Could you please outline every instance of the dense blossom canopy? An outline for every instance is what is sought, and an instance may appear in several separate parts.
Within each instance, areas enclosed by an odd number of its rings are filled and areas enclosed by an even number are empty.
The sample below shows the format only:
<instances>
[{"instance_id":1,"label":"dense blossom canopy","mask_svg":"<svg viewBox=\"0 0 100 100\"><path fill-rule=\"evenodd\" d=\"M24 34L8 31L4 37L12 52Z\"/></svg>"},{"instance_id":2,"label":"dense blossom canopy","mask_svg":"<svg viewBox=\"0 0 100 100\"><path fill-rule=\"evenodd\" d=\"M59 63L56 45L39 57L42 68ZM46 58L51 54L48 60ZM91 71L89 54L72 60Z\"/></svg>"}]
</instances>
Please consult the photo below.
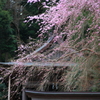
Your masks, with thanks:
<instances>
[{"instance_id":1,"label":"dense blossom canopy","mask_svg":"<svg viewBox=\"0 0 100 100\"><path fill-rule=\"evenodd\" d=\"M47 30L52 30L52 29L56 30L52 33L56 34L56 38L60 37L59 38L65 34L67 35L67 40L68 40L73 37L71 36L74 35L77 33L77 38L80 38L80 36L84 36L80 34L88 35L93 33L91 33L92 30L96 28L96 30L94 30L93 34L97 34L99 33L98 29L99 31L100 26L98 22L100 18L100 0L58 0L60 1L55 3L57 4L53 6L48 6L48 8L46 12L39 15L33 16L28 16L28 18L32 21L33 19L37 19L38 22L40 18L41 20L42 18L42 22L40 23L41 27L40 29L42 36L44 33L51 34L47 32L49 31ZM40 2L40 0L29 0L27 1L31 3L34 2ZM86 27L85 32L86 30L85 34L82 32L81 31L81 30ZM87 41L90 42L94 39L90 40ZM93 38L93 36L91 35L92 37L90 38ZM43 6L46 6L46 2L45 5ZM45 0L47 1L49 0ZM59 40L58 38L57 40ZM88 36L87 37L88 39Z\"/></svg>"}]
</instances>

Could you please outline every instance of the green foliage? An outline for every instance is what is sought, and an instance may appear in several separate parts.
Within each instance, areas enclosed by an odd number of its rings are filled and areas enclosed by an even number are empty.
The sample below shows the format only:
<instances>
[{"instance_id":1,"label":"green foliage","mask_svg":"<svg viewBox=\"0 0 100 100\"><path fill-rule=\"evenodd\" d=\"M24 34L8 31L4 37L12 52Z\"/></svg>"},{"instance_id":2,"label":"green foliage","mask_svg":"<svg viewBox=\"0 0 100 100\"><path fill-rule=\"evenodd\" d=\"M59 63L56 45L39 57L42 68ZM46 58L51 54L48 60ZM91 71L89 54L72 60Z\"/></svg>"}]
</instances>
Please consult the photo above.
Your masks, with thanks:
<instances>
[{"instance_id":1,"label":"green foliage","mask_svg":"<svg viewBox=\"0 0 100 100\"><path fill-rule=\"evenodd\" d=\"M0 10L0 31L2 28L2 31L5 31L6 28L6 32L11 32L10 24L12 20L12 19L8 11L2 10Z\"/></svg>"},{"instance_id":2,"label":"green foliage","mask_svg":"<svg viewBox=\"0 0 100 100\"><path fill-rule=\"evenodd\" d=\"M5 57L2 55L7 55L5 54L9 52L10 55L13 55L15 50L16 50L16 41L17 43L16 39L16 35L14 31L15 30L11 28L12 17L11 16L8 11L6 11L2 9L0 9L0 57L1 55L0 60L3 61L4 61ZM8 59L10 57L9 55Z\"/></svg>"},{"instance_id":3,"label":"green foliage","mask_svg":"<svg viewBox=\"0 0 100 100\"><path fill-rule=\"evenodd\" d=\"M3 9L5 4L7 0L0 0L0 9Z\"/></svg>"},{"instance_id":4,"label":"green foliage","mask_svg":"<svg viewBox=\"0 0 100 100\"><path fill-rule=\"evenodd\" d=\"M4 84L0 84L0 100L7 100L6 97L7 93L7 89L5 84L3 83Z\"/></svg>"},{"instance_id":5,"label":"green foliage","mask_svg":"<svg viewBox=\"0 0 100 100\"><path fill-rule=\"evenodd\" d=\"M42 2L37 2L33 4L27 3L27 0L23 0L25 1L22 1L21 6L22 4L25 8L25 13L28 15L35 15L40 14L44 12L45 12L46 9L45 8L44 9L42 4L45 0L40 1Z\"/></svg>"},{"instance_id":6,"label":"green foliage","mask_svg":"<svg viewBox=\"0 0 100 100\"><path fill-rule=\"evenodd\" d=\"M42 5L43 4L36 2L38 3L32 4L34 5L27 4L26 8L28 12L30 12L33 16L33 14L36 15L44 12L45 10Z\"/></svg>"},{"instance_id":7,"label":"green foliage","mask_svg":"<svg viewBox=\"0 0 100 100\"><path fill-rule=\"evenodd\" d=\"M23 42L24 40L24 43L27 43L30 36L31 37L37 39L37 37L39 33L36 32L40 29L40 25L39 27L38 22L36 22L36 20L33 20L31 23L31 21L28 23L23 23L23 21L20 21L19 25L20 31L20 37ZM46 8L45 7L44 9L42 4L45 0L40 1L42 2L37 2L33 4L32 2L32 4L28 3L27 4L27 0L25 0L21 2L21 5L25 6L24 7L24 12L22 12L26 15L25 16L37 15L42 13L45 12ZM28 20L27 18L26 20ZM33 22L34 21L34 24Z\"/></svg>"},{"instance_id":8,"label":"green foliage","mask_svg":"<svg viewBox=\"0 0 100 100\"><path fill-rule=\"evenodd\" d=\"M34 38L36 39L38 35L37 31L39 30L39 26L38 23L32 23L30 27L29 25L31 24L29 23L25 23L21 22L19 26L20 28L20 36L21 40L23 40L26 44L28 41L29 37Z\"/></svg>"}]
</instances>

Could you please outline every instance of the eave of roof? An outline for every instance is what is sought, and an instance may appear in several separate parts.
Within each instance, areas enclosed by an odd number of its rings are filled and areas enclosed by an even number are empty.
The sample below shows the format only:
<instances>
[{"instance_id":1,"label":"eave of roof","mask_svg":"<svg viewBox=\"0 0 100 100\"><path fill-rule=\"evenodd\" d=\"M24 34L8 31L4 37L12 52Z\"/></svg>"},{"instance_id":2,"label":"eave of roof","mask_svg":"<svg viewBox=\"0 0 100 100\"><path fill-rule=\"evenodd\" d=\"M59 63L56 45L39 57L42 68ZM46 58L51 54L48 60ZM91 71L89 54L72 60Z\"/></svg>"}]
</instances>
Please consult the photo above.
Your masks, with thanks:
<instances>
[{"instance_id":1,"label":"eave of roof","mask_svg":"<svg viewBox=\"0 0 100 100\"><path fill-rule=\"evenodd\" d=\"M26 95L32 98L48 98L55 99L53 98L60 99L70 99L68 100L73 99L74 100L79 99L83 99L86 100L84 99L88 100L86 99L91 100L89 99L95 100L99 100L100 98L100 92L45 92L41 91L43 92L39 91L41 92L37 91L34 91L25 89L25 91Z\"/></svg>"}]
</instances>

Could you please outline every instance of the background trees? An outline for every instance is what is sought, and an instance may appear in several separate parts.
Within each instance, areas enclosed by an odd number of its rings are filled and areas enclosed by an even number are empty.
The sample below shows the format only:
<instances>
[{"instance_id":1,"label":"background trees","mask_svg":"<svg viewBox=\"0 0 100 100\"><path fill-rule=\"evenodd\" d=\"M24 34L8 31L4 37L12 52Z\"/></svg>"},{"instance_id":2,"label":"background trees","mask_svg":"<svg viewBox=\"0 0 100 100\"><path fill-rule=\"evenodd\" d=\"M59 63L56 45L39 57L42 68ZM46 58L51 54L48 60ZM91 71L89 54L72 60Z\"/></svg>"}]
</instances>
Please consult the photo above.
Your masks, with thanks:
<instances>
[{"instance_id":1,"label":"background trees","mask_svg":"<svg viewBox=\"0 0 100 100\"><path fill-rule=\"evenodd\" d=\"M8 59L9 58L11 58L14 53L14 52L16 49L16 41L17 43L15 36L16 38L16 34L13 32L15 31L11 26L12 18L9 12L5 10L4 9L4 5L5 5L4 1L0 1L1 3L0 4L2 4L0 8L0 61L4 61Z\"/></svg>"},{"instance_id":2,"label":"background trees","mask_svg":"<svg viewBox=\"0 0 100 100\"><path fill-rule=\"evenodd\" d=\"M16 56L15 54L15 50L17 50L17 48L20 44L24 44L28 42L29 37L35 38L36 39L39 33L36 32L40 29L38 28L40 28L37 22L34 23L30 25L31 22L27 23L24 23L25 18L27 20L28 20L27 17L29 15L33 15L37 14L36 15L41 13L45 11L45 10L42 5L42 2L39 2L32 5L29 4L31 3L27 3L27 0L15 1L17 0L10 2L12 1L6 0L8 1L4 0L6 1L3 0L0 0L0 23L1 21L0 26L0 35L1 33L0 38L0 61L5 61L9 60L15 56Z\"/></svg>"}]
</instances>

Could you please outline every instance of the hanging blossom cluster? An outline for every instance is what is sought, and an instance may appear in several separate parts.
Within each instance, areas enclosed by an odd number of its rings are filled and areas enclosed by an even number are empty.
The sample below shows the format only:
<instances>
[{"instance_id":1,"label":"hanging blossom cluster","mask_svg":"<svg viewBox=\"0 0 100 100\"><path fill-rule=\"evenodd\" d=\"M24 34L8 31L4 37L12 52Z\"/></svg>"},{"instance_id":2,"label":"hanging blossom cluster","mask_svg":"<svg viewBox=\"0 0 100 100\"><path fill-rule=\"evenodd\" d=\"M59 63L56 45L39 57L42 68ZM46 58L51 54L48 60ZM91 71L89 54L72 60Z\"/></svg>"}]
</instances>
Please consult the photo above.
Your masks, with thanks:
<instances>
[{"instance_id":1,"label":"hanging blossom cluster","mask_svg":"<svg viewBox=\"0 0 100 100\"><path fill-rule=\"evenodd\" d=\"M43 19L43 20L42 24L47 26L45 27L48 31L48 27L52 27L54 25L61 26L66 20L70 15L74 14L74 17L77 17L81 11L82 8L86 6L84 5L90 5L89 11L90 9L92 12L93 8L96 12L99 12L99 8L100 4L99 0L96 2L94 1L96 0L87 0L89 1L85 0L60 0L58 4L57 2L57 5L52 7L50 7L50 9L46 11L47 12L37 16L31 16L27 17L31 19L29 20L38 19ZM39 0L29 0L30 2L34 1L35 2Z\"/></svg>"},{"instance_id":2,"label":"hanging blossom cluster","mask_svg":"<svg viewBox=\"0 0 100 100\"><path fill-rule=\"evenodd\" d=\"M58 42L60 44L59 48L56 48L57 51L58 49L63 51L64 50L68 51L68 48L66 47L74 48L75 50L79 50L84 48L88 48L92 49L97 50L97 49L100 45L100 23L99 25L100 19L100 0L59 0L59 2L56 2L56 0L53 1L57 4L48 7L50 8L46 10L47 11L43 13L35 16L28 16L29 20L24 22L30 22L28 21L34 22L34 19L37 19L38 22L41 18L43 20L39 23L40 27L41 34L38 36L43 37L44 32L45 33L49 36L53 35L55 36L54 41L54 42ZM38 2L42 2L38 0L28 0L28 2L33 3ZM52 34L48 32L52 30ZM46 0L47 3L48 0ZM66 38L64 37L65 35L66 37Z\"/></svg>"},{"instance_id":3,"label":"hanging blossom cluster","mask_svg":"<svg viewBox=\"0 0 100 100\"><path fill-rule=\"evenodd\" d=\"M100 0L59 0L55 6L49 7L50 9L45 12L45 13L35 16L29 16L27 17L31 20L36 19L39 21L39 19L40 19L44 20L39 24L41 24L40 31L43 33L49 32L47 31L51 29L55 26L57 28L54 30L61 29L62 31L61 27L65 25L65 28L64 26L62 33L60 34L67 34L67 36L70 36L78 31L82 28L82 24L87 20L89 19L87 14L87 16L82 16L85 11L82 10L84 9L85 7L87 11L85 12L90 12L94 17L93 22L94 22L100 18ZM83 17L83 19L81 19L76 23L74 23L75 21L79 16ZM56 31L57 32L53 32L56 33L57 35L61 32ZM93 25L89 26L89 28L92 27L91 28L91 30L94 26L93 27L90 26L92 26ZM73 27L75 28L71 29L71 27ZM67 23L70 25L66 25ZM72 26L72 22L74 25ZM70 21L70 23L67 22ZM93 24L95 25L97 23ZM35 0L30 0L33 1Z\"/></svg>"},{"instance_id":4,"label":"hanging blossom cluster","mask_svg":"<svg viewBox=\"0 0 100 100\"><path fill-rule=\"evenodd\" d=\"M100 46L100 36L99 38L100 30L100 23L99 25L100 19L100 0L59 0L59 2L57 2L54 0L56 4L57 5L49 6L49 9L45 10L47 11L43 13L35 16L28 16L28 21L24 21L26 22L30 22L29 21L33 22L35 21L32 19L37 19L38 22L41 18L43 20L39 23L40 27L40 32L42 33L38 36L42 36L45 32L49 37L51 35L55 35L54 42L56 42L57 41L63 49L63 51L65 46L66 50L68 49L66 47L71 47L72 44L72 48L77 49L81 48L82 49L84 45L89 47L90 48L94 45L96 45L92 48L94 49L98 47L96 46ZM31 3L34 2L39 2L39 0L29 0L27 1ZM63 36L66 36L66 38L63 43ZM48 32L53 29L52 34ZM88 45L89 43L91 45L89 46ZM49 0L45 0L47 1ZM86 44L87 43L87 46Z\"/></svg>"}]
</instances>

